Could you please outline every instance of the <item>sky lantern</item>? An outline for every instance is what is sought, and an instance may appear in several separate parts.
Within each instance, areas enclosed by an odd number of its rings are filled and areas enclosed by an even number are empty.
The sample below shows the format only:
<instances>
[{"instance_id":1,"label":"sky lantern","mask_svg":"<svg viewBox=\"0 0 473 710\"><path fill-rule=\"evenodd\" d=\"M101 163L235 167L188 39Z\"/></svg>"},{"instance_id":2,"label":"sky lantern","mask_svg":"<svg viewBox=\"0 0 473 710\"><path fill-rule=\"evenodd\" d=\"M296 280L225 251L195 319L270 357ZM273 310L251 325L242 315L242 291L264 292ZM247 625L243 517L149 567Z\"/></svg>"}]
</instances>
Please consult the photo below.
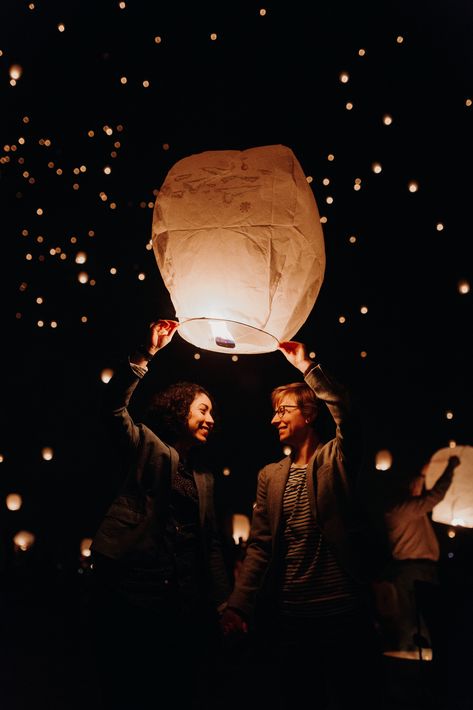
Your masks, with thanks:
<instances>
[{"instance_id":1,"label":"sky lantern","mask_svg":"<svg viewBox=\"0 0 473 710\"><path fill-rule=\"evenodd\" d=\"M52 448L48 446L42 448L41 454L43 459L43 460L48 461L52 460L54 456L54 452Z\"/></svg>"},{"instance_id":2,"label":"sky lantern","mask_svg":"<svg viewBox=\"0 0 473 710\"><path fill-rule=\"evenodd\" d=\"M434 508L432 512L432 520L443 524L473 528L473 446L457 446L440 449L433 455L426 468L426 487L430 489L443 472L450 456L455 455L459 457L460 463L455 469L452 482L444 498Z\"/></svg>"},{"instance_id":3,"label":"sky lantern","mask_svg":"<svg viewBox=\"0 0 473 710\"><path fill-rule=\"evenodd\" d=\"M385 449L381 449L376 453L375 458L375 468L378 470L385 471L391 468L393 459L392 454L389 450Z\"/></svg>"},{"instance_id":4,"label":"sky lantern","mask_svg":"<svg viewBox=\"0 0 473 710\"><path fill-rule=\"evenodd\" d=\"M206 151L183 158L170 169L161 187L154 206L152 243L159 270L170 295L180 326L178 331L182 338L199 348L230 354L253 354L275 351L280 341L290 340L305 322L313 307L322 284L325 270L325 246L317 204L300 164L291 149L282 145L270 145L241 150Z\"/></svg>"},{"instance_id":5,"label":"sky lantern","mask_svg":"<svg viewBox=\"0 0 473 710\"><path fill-rule=\"evenodd\" d=\"M35 541L35 535L31 532L27 530L20 530L14 535L13 539L15 550L24 552L30 549L33 545Z\"/></svg>"},{"instance_id":6,"label":"sky lantern","mask_svg":"<svg viewBox=\"0 0 473 710\"><path fill-rule=\"evenodd\" d=\"M9 511L16 511L20 509L22 505L22 498L20 494L16 493L9 493L6 498L6 505Z\"/></svg>"},{"instance_id":7,"label":"sky lantern","mask_svg":"<svg viewBox=\"0 0 473 710\"><path fill-rule=\"evenodd\" d=\"M87 538L83 538L80 542L80 553L81 557L87 558L91 556L91 552L90 548L92 543L92 538L91 538L85 537Z\"/></svg>"},{"instance_id":8,"label":"sky lantern","mask_svg":"<svg viewBox=\"0 0 473 710\"><path fill-rule=\"evenodd\" d=\"M251 525L250 519L247 515L239 513L235 513L232 517L232 536L236 544L239 544L240 540L246 542L249 536Z\"/></svg>"}]
</instances>

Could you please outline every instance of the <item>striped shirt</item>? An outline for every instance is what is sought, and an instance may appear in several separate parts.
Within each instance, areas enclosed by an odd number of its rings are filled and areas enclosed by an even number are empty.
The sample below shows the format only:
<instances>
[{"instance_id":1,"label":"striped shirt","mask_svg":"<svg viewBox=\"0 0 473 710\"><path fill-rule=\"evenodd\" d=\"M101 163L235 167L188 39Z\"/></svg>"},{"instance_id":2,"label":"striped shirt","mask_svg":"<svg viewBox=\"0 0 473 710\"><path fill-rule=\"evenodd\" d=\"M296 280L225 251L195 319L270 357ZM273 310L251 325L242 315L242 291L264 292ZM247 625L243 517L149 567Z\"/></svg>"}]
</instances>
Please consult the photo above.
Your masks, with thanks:
<instances>
[{"instance_id":1,"label":"striped shirt","mask_svg":"<svg viewBox=\"0 0 473 710\"><path fill-rule=\"evenodd\" d=\"M285 548L282 589L282 613L294 616L320 617L344 613L357 609L359 604L356 585L339 566L311 511L307 491L306 478L307 466L297 466L292 463L283 498L283 537Z\"/></svg>"}]
</instances>

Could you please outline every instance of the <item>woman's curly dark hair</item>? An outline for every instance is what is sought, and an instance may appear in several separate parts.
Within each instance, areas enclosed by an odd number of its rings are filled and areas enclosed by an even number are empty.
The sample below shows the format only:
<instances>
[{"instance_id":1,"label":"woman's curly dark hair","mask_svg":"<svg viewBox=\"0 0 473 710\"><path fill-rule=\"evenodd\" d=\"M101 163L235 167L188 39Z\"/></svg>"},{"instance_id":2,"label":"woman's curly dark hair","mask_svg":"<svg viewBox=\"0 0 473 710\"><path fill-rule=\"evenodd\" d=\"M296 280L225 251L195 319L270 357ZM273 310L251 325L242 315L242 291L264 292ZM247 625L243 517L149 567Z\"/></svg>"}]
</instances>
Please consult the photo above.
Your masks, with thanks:
<instances>
[{"instance_id":1,"label":"woman's curly dark hair","mask_svg":"<svg viewBox=\"0 0 473 710\"><path fill-rule=\"evenodd\" d=\"M197 395L204 394L209 398L212 404L212 415L215 421L216 415L216 406L213 398L205 388L195 383L181 381L170 385L163 390L154 394L150 399L144 418L144 423L166 442L172 444L187 432L187 423L190 407Z\"/></svg>"}]
</instances>

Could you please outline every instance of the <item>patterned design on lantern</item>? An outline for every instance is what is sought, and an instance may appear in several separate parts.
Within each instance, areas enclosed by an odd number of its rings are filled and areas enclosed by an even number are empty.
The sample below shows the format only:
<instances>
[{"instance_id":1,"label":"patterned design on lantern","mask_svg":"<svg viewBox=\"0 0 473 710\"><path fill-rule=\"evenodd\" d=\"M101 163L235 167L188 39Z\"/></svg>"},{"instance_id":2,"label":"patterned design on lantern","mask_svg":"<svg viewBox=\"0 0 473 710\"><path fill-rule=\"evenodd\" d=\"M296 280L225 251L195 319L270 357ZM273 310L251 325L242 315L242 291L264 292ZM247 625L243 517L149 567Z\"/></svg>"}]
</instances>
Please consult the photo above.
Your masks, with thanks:
<instances>
[{"instance_id":1,"label":"patterned design on lantern","mask_svg":"<svg viewBox=\"0 0 473 710\"><path fill-rule=\"evenodd\" d=\"M233 354L270 352L276 350L280 341L291 339L304 323L313 307L321 287L325 269L325 248L319 213L313 193L293 152L283 145L271 145L244 150L208 151L179 160L167 174L154 206L152 243L157 263L175 309L181 337L200 348Z\"/></svg>"},{"instance_id":2,"label":"patterned design on lantern","mask_svg":"<svg viewBox=\"0 0 473 710\"><path fill-rule=\"evenodd\" d=\"M430 490L444 470L450 456L457 455L461 462L455 469L452 481L443 499L433 508L432 515L433 521L449 525L456 525L473 529L473 446L457 446L452 448L448 447L438 450L432 457L426 468L426 487Z\"/></svg>"}]
</instances>

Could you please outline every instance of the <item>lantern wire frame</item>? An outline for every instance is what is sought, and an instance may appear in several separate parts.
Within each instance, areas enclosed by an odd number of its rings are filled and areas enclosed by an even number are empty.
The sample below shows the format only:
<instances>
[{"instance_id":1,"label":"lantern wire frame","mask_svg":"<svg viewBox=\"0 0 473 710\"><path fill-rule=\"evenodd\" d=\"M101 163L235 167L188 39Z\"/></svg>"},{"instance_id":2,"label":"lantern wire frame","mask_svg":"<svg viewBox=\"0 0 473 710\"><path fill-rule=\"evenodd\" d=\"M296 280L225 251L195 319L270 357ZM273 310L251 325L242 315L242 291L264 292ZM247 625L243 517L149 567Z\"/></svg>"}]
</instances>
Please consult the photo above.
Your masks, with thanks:
<instances>
[{"instance_id":1,"label":"lantern wire frame","mask_svg":"<svg viewBox=\"0 0 473 710\"><path fill-rule=\"evenodd\" d=\"M238 321L214 318L199 317L180 320L178 331L182 338L198 348L210 351L234 355L243 354L261 354L278 350L279 342L275 336L263 330Z\"/></svg>"}]
</instances>

